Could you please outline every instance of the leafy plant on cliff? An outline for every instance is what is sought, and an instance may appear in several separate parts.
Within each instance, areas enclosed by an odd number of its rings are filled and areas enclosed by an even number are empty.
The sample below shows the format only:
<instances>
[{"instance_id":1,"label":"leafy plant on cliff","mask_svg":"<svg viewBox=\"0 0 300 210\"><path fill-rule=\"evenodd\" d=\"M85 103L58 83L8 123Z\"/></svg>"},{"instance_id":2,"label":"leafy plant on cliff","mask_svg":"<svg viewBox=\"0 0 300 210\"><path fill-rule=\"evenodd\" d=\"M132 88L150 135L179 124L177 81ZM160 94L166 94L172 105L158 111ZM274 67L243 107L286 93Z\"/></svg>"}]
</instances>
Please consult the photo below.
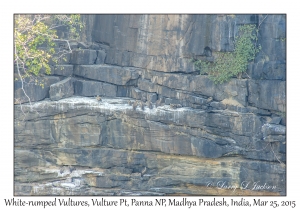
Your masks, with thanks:
<instances>
[{"instance_id":1,"label":"leafy plant on cliff","mask_svg":"<svg viewBox=\"0 0 300 210\"><path fill-rule=\"evenodd\" d=\"M257 35L258 30L255 25L244 25L240 27L238 37L236 37L234 44L235 48L233 52L219 52L215 53L215 61L213 62L206 61L200 60L192 60L196 68L199 69L201 74L207 74L210 79L216 84L220 84L228 81L230 78L241 75L247 68L248 62L254 59L256 54L258 53L261 47L260 46L256 47Z\"/></svg>"},{"instance_id":2,"label":"leafy plant on cliff","mask_svg":"<svg viewBox=\"0 0 300 210\"><path fill-rule=\"evenodd\" d=\"M70 39L79 39L79 31L83 28L83 23L81 22L80 15L52 15L42 14L28 15L20 14L14 16L14 65L17 75L15 80L20 80L22 83L22 89L26 97L30 100L24 89L25 78L31 78L26 81L31 81L37 83L36 77L39 75L41 70L44 69L46 74L50 74L51 70L49 62L51 60L57 63L59 59L63 58L64 55L72 52L69 42ZM67 39L60 39L57 34L57 30L59 27L63 27L67 28L68 34ZM65 42L67 47L63 48L58 47L58 42ZM42 82L40 85L43 86Z\"/></svg>"},{"instance_id":3,"label":"leafy plant on cliff","mask_svg":"<svg viewBox=\"0 0 300 210\"><path fill-rule=\"evenodd\" d=\"M55 41L65 41L68 45L68 40L58 39L56 28L63 26L67 26L69 29L69 38L73 39L78 37L78 29L80 30L83 26L80 20L80 15L15 15L14 40L14 61L17 66L18 70L22 70L24 76L28 76L31 74L37 76L42 68L45 68L46 73L50 74L50 67L48 63L51 58L55 61L68 51L64 50L56 52L54 47L56 46ZM71 50L69 47L69 52Z\"/></svg>"}]
</instances>

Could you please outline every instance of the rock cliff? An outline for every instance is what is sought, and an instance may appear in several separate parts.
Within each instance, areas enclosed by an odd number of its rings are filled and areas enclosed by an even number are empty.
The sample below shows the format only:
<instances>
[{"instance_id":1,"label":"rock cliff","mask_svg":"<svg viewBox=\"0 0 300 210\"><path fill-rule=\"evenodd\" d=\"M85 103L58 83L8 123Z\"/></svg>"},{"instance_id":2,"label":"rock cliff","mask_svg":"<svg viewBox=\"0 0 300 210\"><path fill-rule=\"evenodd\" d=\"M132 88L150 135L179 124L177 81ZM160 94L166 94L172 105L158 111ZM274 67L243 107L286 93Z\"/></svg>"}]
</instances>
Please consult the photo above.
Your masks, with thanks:
<instances>
[{"instance_id":1,"label":"rock cliff","mask_svg":"<svg viewBox=\"0 0 300 210\"><path fill-rule=\"evenodd\" d=\"M52 63L51 75L44 75L40 78L45 87L27 82L24 88L30 99L22 91L20 81L15 81L14 143L15 195L277 195L286 195L286 122L285 118L286 106L286 42L286 15L84 15L83 19L85 23L85 29L82 33L83 42L71 42L73 51L57 64ZM207 48L213 53L234 51L234 41L240 26L245 24L255 24L258 28L258 43L262 48L254 61L250 62L246 73L240 78L233 78L227 83L216 85L205 74L201 76L190 61L193 58L209 59Z\"/></svg>"}]
</instances>

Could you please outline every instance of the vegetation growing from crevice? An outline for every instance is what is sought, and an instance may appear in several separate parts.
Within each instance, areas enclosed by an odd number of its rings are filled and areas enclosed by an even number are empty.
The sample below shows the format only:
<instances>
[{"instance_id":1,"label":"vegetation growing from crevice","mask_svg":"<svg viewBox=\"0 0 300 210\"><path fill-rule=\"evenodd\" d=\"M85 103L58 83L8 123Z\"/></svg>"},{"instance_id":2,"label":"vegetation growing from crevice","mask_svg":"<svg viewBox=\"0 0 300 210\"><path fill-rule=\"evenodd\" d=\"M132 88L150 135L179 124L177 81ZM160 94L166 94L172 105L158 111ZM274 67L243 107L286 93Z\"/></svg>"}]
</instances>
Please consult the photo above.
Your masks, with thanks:
<instances>
[{"instance_id":1,"label":"vegetation growing from crevice","mask_svg":"<svg viewBox=\"0 0 300 210\"><path fill-rule=\"evenodd\" d=\"M244 25L239 28L239 35L235 38L234 47L234 52L218 52L214 53L214 62L193 59L192 61L197 69L200 70L200 74L207 74L210 79L216 84L220 84L226 82L233 77L239 76L247 70L248 62L254 59L256 55L260 50L262 46L256 46L258 30L255 25Z\"/></svg>"}]
</instances>

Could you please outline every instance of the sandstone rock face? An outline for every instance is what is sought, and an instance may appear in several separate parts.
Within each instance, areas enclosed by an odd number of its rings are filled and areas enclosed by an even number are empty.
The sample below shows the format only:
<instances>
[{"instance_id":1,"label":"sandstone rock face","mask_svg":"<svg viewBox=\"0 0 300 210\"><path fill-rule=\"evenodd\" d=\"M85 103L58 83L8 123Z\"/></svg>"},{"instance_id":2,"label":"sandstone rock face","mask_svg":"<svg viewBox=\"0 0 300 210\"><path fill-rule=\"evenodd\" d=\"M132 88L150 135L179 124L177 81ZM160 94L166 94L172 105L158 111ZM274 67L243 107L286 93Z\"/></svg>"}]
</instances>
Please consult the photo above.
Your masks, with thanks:
<instances>
[{"instance_id":1,"label":"sandstone rock face","mask_svg":"<svg viewBox=\"0 0 300 210\"><path fill-rule=\"evenodd\" d=\"M277 188L268 192L245 191L240 193L260 195L261 194L275 195L285 193L285 182L280 181L285 178L285 167L275 161L271 148L264 150L265 156L253 156L253 151L258 150L254 136L260 137L261 128L264 136L274 135L279 137L285 134L284 126L277 125L272 127L268 125L262 126L256 116L252 114L239 114L226 110L214 113L208 113L189 108L170 109L168 105L151 109L147 107L143 110L139 107L135 110L127 104L129 98L102 98L101 103L93 98L71 97L54 102L46 101L34 103L35 112L29 112L24 119L20 105L15 107L15 160L16 168L15 181L19 183L16 188L16 192L22 186L30 188L29 194L42 194L53 193L52 188L47 186L54 179L58 189L57 194L62 195L106 195L108 191L113 195L119 195L124 190L130 192L137 191L141 194L146 193L151 196L159 193L163 195L188 194L200 195L213 194L212 189L206 188L207 182L217 184L220 180L239 187L241 182L253 182L253 177ZM274 152L284 162L285 152L280 147L281 142L272 142ZM30 111L30 105L23 105L23 111ZM40 185L31 185L31 181L38 181ZM266 159L269 163L259 161ZM230 193L228 189L223 193Z\"/></svg>"},{"instance_id":2,"label":"sandstone rock face","mask_svg":"<svg viewBox=\"0 0 300 210\"><path fill-rule=\"evenodd\" d=\"M89 79L97 80L109 83L120 85L125 85L131 80L136 79L138 78L138 74L133 70L129 68L123 68L107 65L79 65L81 66L76 66L74 73L76 76L80 76Z\"/></svg>"},{"instance_id":3,"label":"sandstone rock face","mask_svg":"<svg viewBox=\"0 0 300 210\"><path fill-rule=\"evenodd\" d=\"M60 81L60 77L46 76L48 77L41 78L36 82L37 81L32 81L28 78L26 78L23 82L20 80L14 81L14 90L15 88L14 95L14 104L19 104L29 102L39 101L44 99L49 96L49 92L50 86L51 85Z\"/></svg>"},{"instance_id":4,"label":"sandstone rock face","mask_svg":"<svg viewBox=\"0 0 300 210\"><path fill-rule=\"evenodd\" d=\"M277 110L275 111L285 112L286 108L286 98L285 91L286 83L285 81L271 80L263 81L265 80L249 80L249 103L253 103L254 105L255 106L264 109Z\"/></svg>"},{"instance_id":5,"label":"sandstone rock face","mask_svg":"<svg viewBox=\"0 0 300 210\"><path fill-rule=\"evenodd\" d=\"M117 86L115 85L110 84L101 82L93 81L76 80L74 83L75 93L75 95L86 96L98 96L96 95L103 96L108 96L112 97L117 96Z\"/></svg>"},{"instance_id":6,"label":"sandstone rock face","mask_svg":"<svg viewBox=\"0 0 300 210\"><path fill-rule=\"evenodd\" d=\"M82 64L80 65L89 64L95 64L97 57L97 52L94 50L82 49L84 50L74 50L72 54L70 63L73 64Z\"/></svg>"},{"instance_id":7,"label":"sandstone rock face","mask_svg":"<svg viewBox=\"0 0 300 210\"><path fill-rule=\"evenodd\" d=\"M285 15L83 15L86 27L82 35L84 42L72 43L73 53L68 55L68 59L52 65L51 76L43 76L46 80L44 89L27 82L24 88L31 99L31 105L22 92L20 80L15 82L15 98L14 133L15 195L22 195L234 195L286 195L286 117ZM258 43L263 47L253 62L249 62L247 73L224 84L216 85L205 75L199 75L190 60L194 58L211 59L214 52L226 52L234 50L234 41L238 33L239 27L244 24L256 24L259 28ZM217 188L220 183L232 186L236 186L236 190ZM255 182L270 186L259 190L255 187ZM73 92L66 91L66 87L72 87ZM247 183L247 189L242 188Z\"/></svg>"},{"instance_id":8,"label":"sandstone rock face","mask_svg":"<svg viewBox=\"0 0 300 210\"><path fill-rule=\"evenodd\" d=\"M60 100L60 99L69 97L73 95L74 94L74 90L72 78L70 77L68 78L63 80L57 83L51 85L50 88L49 95L50 93L50 99L53 100Z\"/></svg>"}]
</instances>

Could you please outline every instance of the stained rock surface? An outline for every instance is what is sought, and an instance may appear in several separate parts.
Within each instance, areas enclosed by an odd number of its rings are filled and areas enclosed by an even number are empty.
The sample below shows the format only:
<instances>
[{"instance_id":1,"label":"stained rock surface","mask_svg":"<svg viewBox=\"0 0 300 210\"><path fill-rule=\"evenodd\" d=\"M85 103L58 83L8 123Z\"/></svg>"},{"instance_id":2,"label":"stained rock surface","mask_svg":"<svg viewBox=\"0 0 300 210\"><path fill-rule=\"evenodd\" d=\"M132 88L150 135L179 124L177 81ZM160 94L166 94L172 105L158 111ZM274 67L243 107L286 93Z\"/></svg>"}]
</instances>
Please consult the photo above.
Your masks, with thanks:
<instances>
[{"instance_id":1,"label":"stained rock surface","mask_svg":"<svg viewBox=\"0 0 300 210\"><path fill-rule=\"evenodd\" d=\"M53 189L51 184L55 179L57 195L76 195L80 194L93 195L118 195L124 192L153 195L159 193L163 195L187 194L194 194L203 195L207 193L218 194L211 189L205 189L206 183L216 183L223 181L231 185L238 185L243 182L250 182L253 186L255 178L276 188L268 191L268 195L284 194L285 186L281 180L285 178L285 166L277 162L272 152L276 152L279 159L284 162L285 153L282 149L282 142L273 142L273 148L265 148L263 157L251 154L262 146L267 147L268 142L263 141L258 145L253 135L275 135L279 137L285 133L284 126L276 125L266 125L262 127L257 121L254 114L245 114L224 110L224 111L208 113L190 108L181 108L174 110L167 105L151 109L147 107L143 110L139 107L135 110L127 104L129 98L102 98L101 103L94 98L88 98L75 96L57 101L45 101L33 103L34 112L30 111L30 106L22 105L23 112L29 111L27 115L23 116L20 104L15 107L15 180L20 184L16 184L16 192L22 186L30 188L30 194L53 194ZM259 196L260 191L251 193ZM243 192L246 194L250 193L250 189ZM223 193L230 193L227 189Z\"/></svg>"}]
</instances>

